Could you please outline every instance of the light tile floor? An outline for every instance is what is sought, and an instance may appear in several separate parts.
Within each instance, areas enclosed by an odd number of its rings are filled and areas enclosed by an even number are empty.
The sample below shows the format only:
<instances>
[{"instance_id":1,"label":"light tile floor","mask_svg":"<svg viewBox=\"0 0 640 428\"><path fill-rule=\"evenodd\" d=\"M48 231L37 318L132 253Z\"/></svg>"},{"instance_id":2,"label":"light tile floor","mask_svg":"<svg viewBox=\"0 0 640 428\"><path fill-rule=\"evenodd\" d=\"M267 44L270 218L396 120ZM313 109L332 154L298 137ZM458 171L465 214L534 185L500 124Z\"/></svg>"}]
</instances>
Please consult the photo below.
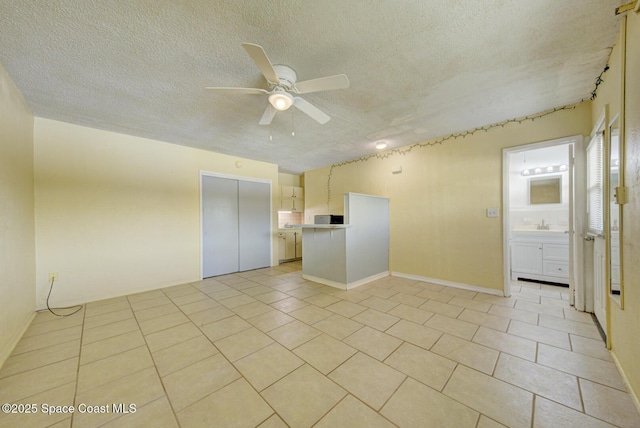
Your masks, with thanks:
<instances>
[{"instance_id":1,"label":"light tile floor","mask_svg":"<svg viewBox=\"0 0 640 428\"><path fill-rule=\"evenodd\" d=\"M0 427L42 426L265 427L500 427L640 427L640 417L589 315L575 311L568 304L568 289L523 282L512 283L513 296L505 298L390 276L347 292L302 280L300 262L280 266L208 279L203 281L87 304L82 312L64 319L41 311L0 371L0 403L35 404L36 414L0 414ZM43 406L76 406L73 415L60 408Z\"/></svg>"}]
</instances>

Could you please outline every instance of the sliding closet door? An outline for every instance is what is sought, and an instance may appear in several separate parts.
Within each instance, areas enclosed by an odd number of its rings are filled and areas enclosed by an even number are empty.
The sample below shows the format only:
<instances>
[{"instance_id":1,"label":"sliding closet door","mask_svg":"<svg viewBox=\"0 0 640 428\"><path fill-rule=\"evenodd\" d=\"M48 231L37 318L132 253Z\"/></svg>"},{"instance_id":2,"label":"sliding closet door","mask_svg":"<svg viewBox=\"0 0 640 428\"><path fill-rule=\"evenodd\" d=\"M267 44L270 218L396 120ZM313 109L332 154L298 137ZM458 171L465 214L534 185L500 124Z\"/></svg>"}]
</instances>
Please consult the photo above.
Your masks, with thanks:
<instances>
[{"instance_id":1,"label":"sliding closet door","mask_svg":"<svg viewBox=\"0 0 640 428\"><path fill-rule=\"evenodd\" d=\"M238 180L207 176L202 176L202 246L203 278L239 271L239 239L238 190Z\"/></svg>"},{"instance_id":2,"label":"sliding closet door","mask_svg":"<svg viewBox=\"0 0 640 428\"><path fill-rule=\"evenodd\" d=\"M270 212L271 208L270 199L271 189L268 183L239 180L238 184L239 228L239 257L240 271L250 270L270 266L271 262L271 225Z\"/></svg>"}]
</instances>

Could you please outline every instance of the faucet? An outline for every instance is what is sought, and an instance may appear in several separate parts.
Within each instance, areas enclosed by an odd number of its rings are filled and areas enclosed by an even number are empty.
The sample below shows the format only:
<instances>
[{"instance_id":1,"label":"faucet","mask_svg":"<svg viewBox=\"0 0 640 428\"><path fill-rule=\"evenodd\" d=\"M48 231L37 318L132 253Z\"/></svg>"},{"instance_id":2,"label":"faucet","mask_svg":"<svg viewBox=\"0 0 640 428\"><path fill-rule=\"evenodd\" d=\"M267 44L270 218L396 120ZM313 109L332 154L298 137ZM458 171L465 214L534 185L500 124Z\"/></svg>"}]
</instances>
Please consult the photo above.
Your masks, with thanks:
<instances>
[{"instance_id":1,"label":"faucet","mask_svg":"<svg viewBox=\"0 0 640 428\"><path fill-rule=\"evenodd\" d=\"M547 223L545 226L545 222L543 218L540 225L539 223L537 226L537 230L549 230L549 226Z\"/></svg>"}]
</instances>

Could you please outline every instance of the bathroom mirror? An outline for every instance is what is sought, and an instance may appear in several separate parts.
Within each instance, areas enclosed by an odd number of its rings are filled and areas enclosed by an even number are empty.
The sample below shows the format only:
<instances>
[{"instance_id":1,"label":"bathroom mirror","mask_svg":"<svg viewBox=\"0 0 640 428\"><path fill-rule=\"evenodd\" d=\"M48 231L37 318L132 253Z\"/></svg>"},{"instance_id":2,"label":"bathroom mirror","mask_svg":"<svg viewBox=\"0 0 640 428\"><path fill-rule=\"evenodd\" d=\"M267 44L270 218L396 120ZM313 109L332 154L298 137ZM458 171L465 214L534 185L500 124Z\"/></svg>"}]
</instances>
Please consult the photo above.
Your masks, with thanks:
<instances>
[{"instance_id":1,"label":"bathroom mirror","mask_svg":"<svg viewBox=\"0 0 640 428\"><path fill-rule=\"evenodd\" d=\"M546 204L557 204L562 203L562 176L552 176L548 177L533 178L529 179L529 205Z\"/></svg>"},{"instance_id":2,"label":"bathroom mirror","mask_svg":"<svg viewBox=\"0 0 640 428\"><path fill-rule=\"evenodd\" d=\"M614 300L620 303L621 287L621 244L620 240L621 230L621 206L619 205L618 192L622 185L621 180L621 152L620 129L618 116L609 124L609 148L608 152L609 156L608 170L609 190L608 198L609 202L609 235L608 239L609 247L609 288Z\"/></svg>"}]
</instances>

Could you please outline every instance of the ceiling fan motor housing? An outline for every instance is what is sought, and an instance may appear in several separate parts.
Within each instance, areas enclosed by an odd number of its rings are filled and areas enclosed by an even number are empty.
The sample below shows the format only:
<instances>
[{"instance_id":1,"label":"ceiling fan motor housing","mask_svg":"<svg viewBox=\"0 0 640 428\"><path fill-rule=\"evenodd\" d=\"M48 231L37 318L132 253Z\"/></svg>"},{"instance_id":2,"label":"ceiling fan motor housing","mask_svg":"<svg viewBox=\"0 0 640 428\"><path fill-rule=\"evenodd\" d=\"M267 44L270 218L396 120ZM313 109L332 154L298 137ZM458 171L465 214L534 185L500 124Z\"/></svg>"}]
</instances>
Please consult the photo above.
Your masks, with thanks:
<instances>
[{"instance_id":1,"label":"ceiling fan motor housing","mask_svg":"<svg viewBox=\"0 0 640 428\"><path fill-rule=\"evenodd\" d=\"M260 45L249 43L242 43L245 49L268 83L269 90L253 88L207 87L209 89L230 93L261 95L265 94L269 95L269 103L259 122L260 125L269 125L277 112L286 110L294 106L320 124L325 124L331 119L328 115L298 95L308 93L347 88L349 84L347 76L343 74L313 79L297 83L297 74L291 67L281 64L273 65Z\"/></svg>"},{"instance_id":2,"label":"ceiling fan motor housing","mask_svg":"<svg viewBox=\"0 0 640 428\"><path fill-rule=\"evenodd\" d=\"M295 71L291 67L284 65L274 65L273 67L280 81L280 84L275 84L272 86L280 86L285 88L288 90L292 89L297 80L297 75Z\"/></svg>"}]
</instances>

